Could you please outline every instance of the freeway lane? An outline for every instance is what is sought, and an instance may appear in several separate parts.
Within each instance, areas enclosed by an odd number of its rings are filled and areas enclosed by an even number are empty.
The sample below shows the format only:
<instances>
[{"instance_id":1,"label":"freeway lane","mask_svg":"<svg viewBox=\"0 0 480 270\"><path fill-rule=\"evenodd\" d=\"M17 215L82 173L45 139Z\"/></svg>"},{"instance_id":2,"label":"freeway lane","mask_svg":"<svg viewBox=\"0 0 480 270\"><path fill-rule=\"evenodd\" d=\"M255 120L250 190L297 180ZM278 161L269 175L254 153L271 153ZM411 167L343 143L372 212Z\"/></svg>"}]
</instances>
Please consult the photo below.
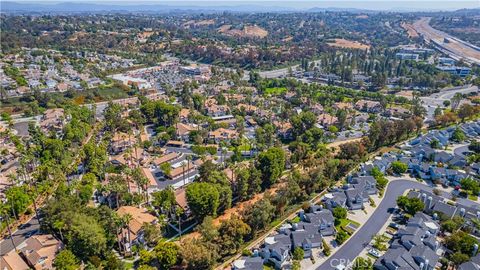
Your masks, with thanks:
<instances>
[{"instance_id":1,"label":"freeway lane","mask_svg":"<svg viewBox=\"0 0 480 270\"><path fill-rule=\"evenodd\" d=\"M433 41L437 47L439 47L453 58L459 59L463 58L467 61L479 64L480 62L480 51L476 50L473 45L467 42L458 39L442 31L435 29L429 25L431 18L424 17L414 23L413 26L417 32L421 34L425 40L429 42Z\"/></svg>"},{"instance_id":2,"label":"freeway lane","mask_svg":"<svg viewBox=\"0 0 480 270\"><path fill-rule=\"evenodd\" d=\"M396 198L401 195L407 190L412 189L417 189L432 192L433 188L421 183L408 180L395 180L390 182L384 195L384 198L372 215L364 225L334 254L330 258L317 268L319 270L327 270L334 269L342 262L353 262L355 259L368 244L372 239L373 236L378 233L389 217L388 209L396 206ZM457 202L470 206L477 206L479 205L471 201L458 198ZM451 196L445 193L444 192L443 197L448 198Z\"/></svg>"}]
</instances>

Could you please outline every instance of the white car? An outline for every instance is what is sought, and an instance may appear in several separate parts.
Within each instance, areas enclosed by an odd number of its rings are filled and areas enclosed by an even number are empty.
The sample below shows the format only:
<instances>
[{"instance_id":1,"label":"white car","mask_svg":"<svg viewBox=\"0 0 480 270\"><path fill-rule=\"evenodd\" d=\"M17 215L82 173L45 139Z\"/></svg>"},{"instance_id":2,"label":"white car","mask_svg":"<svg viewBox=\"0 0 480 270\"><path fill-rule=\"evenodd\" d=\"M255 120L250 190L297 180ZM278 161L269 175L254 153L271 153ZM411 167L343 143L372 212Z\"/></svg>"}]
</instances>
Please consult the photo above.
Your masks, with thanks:
<instances>
[{"instance_id":1,"label":"white car","mask_svg":"<svg viewBox=\"0 0 480 270\"><path fill-rule=\"evenodd\" d=\"M379 258L381 256L379 250L378 250L374 248L370 249L368 253L373 256L377 258Z\"/></svg>"}]
</instances>

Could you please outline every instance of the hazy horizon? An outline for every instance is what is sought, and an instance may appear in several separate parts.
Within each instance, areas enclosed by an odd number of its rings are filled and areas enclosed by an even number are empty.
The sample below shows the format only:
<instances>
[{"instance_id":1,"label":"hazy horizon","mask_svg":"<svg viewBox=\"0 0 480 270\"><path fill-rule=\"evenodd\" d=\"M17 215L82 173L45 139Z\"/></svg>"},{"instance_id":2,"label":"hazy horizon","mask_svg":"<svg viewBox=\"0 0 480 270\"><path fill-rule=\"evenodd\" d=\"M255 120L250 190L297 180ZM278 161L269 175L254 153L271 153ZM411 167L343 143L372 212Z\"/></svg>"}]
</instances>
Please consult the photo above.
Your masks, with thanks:
<instances>
[{"instance_id":1,"label":"hazy horizon","mask_svg":"<svg viewBox=\"0 0 480 270\"><path fill-rule=\"evenodd\" d=\"M160 5L188 7L230 7L250 5L265 7L287 8L293 10L305 10L311 8L346 8L372 10L401 10L436 11L440 10L451 11L451 10L480 8L480 1L473 0L469 1L432 1L428 0L414 1L350 1L296 1L280 0L276 1L272 0L256 1L226 0L221 1L217 0L203 1L133 1L118 0L102 1L97 0L49 1L21 0L15 0L3 2L14 2L22 4L43 4L47 5L51 4L72 3L88 3L102 5L136 6L147 5Z\"/></svg>"}]
</instances>

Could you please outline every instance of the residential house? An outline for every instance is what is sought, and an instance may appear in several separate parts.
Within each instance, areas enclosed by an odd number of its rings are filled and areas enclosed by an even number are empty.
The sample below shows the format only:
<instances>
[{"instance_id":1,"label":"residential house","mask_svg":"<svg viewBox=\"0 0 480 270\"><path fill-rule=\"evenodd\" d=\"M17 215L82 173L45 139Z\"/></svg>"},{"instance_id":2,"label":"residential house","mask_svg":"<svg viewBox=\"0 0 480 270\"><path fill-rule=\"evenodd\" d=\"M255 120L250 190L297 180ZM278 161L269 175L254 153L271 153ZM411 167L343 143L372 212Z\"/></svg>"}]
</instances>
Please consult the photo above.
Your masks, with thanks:
<instances>
[{"instance_id":1,"label":"residential house","mask_svg":"<svg viewBox=\"0 0 480 270\"><path fill-rule=\"evenodd\" d=\"M63 247L62 241L57 240L53 235L47 234L42 235L34 235L27 239L24 246L20 252L23 257L26 261L29 266L37 270L46 269L53 269L53 263L58 253Z\"/></svg>"},{"instance_id":2,"label":"residential house","mask_svg":"<svg viewBox=\"0 0 480 270\"><path fill-rule=\"evenodd\" d=\"M213 104L205 108L208 116L215 117L224 116L228 114L229 113L229 109L227 105L221 105Z\"/></svg>"},{"instance_id":3,"label":"residential house","mask_svg":"<svg viewBox=\"0 0 480 270\"><path fill-rule=\"evenodd\" d=\"M319 206L312 206L309 213L300 212L300 216L302 220L317 227L322 236L330 236L336 233L334 221L335 221L331 210L327 209L323 209L323 207Z\"/></svg>"},{"instance_id":4,"label":"residential house","mask_svg":"<svg viewBox=\"0 0 480 270\"><path fill-rule=\"evenodd\" d=\"M354 108L357 110L370 113L379 113L382 109L380 102L376 101L364 100L360 100L355 103Z\"/></svg>"},{"instance_id":5,"label":"residential house","mask_svg":"<svg viewBox=\"0 0 480 270\"><path fill-rule=\"evenodd\" d=\"M321 113L321 114L317 116L317 121L321 126L326 127L336 124L338 122L338 118L332 115L325 113Z\"/></svg>"},{"instance_id":6,"label":"residential house","mask_svg":"<svg viewBox=\"0 0 480 270\"><path fill-rule=\"evenodd\" d=\"M351 110L353 109L353 105L351 103L343 102L337 102L332 105L333 108L337 110Z\"/></svg>"},{"instance_id":7,"label":"residential house","mask_svg":"<svg viewBox=\"0 0 480 270\"><path fill-rule=\"evenodd\" d=\"M304 258L308 258L312 256L312 248L321 248L322 244L322 236L319 232L319 226L314 224L303 222L299 222L301 223L294 224L293 229L294 230L290 232L290 236L292 241L292 250L298 247L302 248L304 251Z\"/></svg>"},{"instance_id":8,"label":"residential house","mask_svg":"<svg viewBox=\"0 0 480 270\"><path fill-rule=\"evenodd\" d=\"M229 141L233 139L237 139L238 137L238 133L234 130L227 129L223 128L219 128L215 130L208 133L208 137L209 139L214 141L217 144L221 142L222 141Z\"/></svg>"},{"instance_id":9,"label":"residential house","mask_svg":"<svg viewBox=\"0 0 480 270\"><path fill-rule=\"evenodd\" d=\"M194 131L198 130L198 126L197 126L193 124L189 124L181 123L182 122L175 124L176 130L176 134L177 138L185 142L189 142L190 140L190 134L193 130Z\"/></svg>"},{"instance_id":10,"label":"residential house","mask_svg":"<svg viewBox=\"0 0 480 270\"><path fill-rule=\"evenodd\" d=\"M54 132L58 134L62 132L67 119L65 115L64 109L60 108L57 108L53 109L47 109L43 114L39 122L39 125L42 131L46 133L50 132L50 131Z\"/></svg>"},{"instance_id":11,"label":"residential house","mask_svg":"<svg viewBox=\"0 0 480 270\"><path fill-rule=\"evenodd\" d=\"M325 195L324 203L328 209L332 209L336 207L347 207L346 204L347 198L344 192L342 191L340 191L335 192Z\"/></svg>"},{"instance_id":12,"label":"residential house","mask_svg":"<svg viewBox=\"0 0 480 270\"><path fill-rule=\"evenodd\" d=\"M436 238L440 225L429 216L422 213L418 213L409 220L405 228L400 229L394 237L395 239L386 253L375 262L374 269L383 270L411 269L426 270L431 270L435 269L440 256L437 255L440 245Z\"/></svg>"},{"instance_id":13,"label":"residential house","mask_svg":"<svg viewBox=\"0 0 480 270\"><path fill-rule=\"evenodd\" d=\"M277 235L265 238L265 242L262 247L260 254L264 261L264 263L269 262L275 265L275 269L281 269L287 262L290 257L290 254L292 247L291 239L289 235L283 234L277 234Z\"/></svg>"},{"instance_id":14,"label":"residential house","mask_svg":"<svg viewBox=\"0 0 480 270\"><path fill-rule=\"evenodd\" d=\"M146 223L154 225L158 224L157 223L157 218L149 213L147 210L132 206L122 206L117 210L118 216L123 217L129 215L131 218L127 226L121 230L117 237L118 237L123 248L126 253L131 253L131 246L137 244L145 244L143 226Z\"/></svg>"},{"instance_id":15,"label":"residential house","mask_svg":"<svg viewBox=\"0 0 480 270\"><path fill-rule=\"evenodd\" d=\"M356 177L350 179L349 185L344 186L345 194L347 199L346 204L350 210L356 210L363 209L363 203L368 202L369 196L378 193L376 186L376 181L374 177L370 176L362 176Z\"/></svg>"},{"instance_id":16,"label":"residential house","mask_svg":"<svg viewBox=\"0 0 480 270\"><path fill-rule=\"evenodd\" d=\"M234 261L232 266L232 270L263 270L263 261L261 257L246 257L244 256Z\"/></svg>"},{"instance_id":17,"label":"residential house","mask_svg":"<svg viewBox=\"0 0 480 270\"><path fill-rule=\"evenodd\" d=\"M166 178L170 180L177 180L185 178L185 180L186 180L191 178L193 173L196 172L196 168L195 164L190 161L186 162L182 162L176 167L172 169L166 174Z\"/></svg>"},{"instance_id":18,"label":"residential house","mask_svg":"<svg viewBox=\"0 0 480 270\"><path fill-rule=\"evenodd\" d=\"M15 250L11 250L11 251L7 253L4 255L0 256L0 270L29 270L30 268L17 252Z\"/></svg>"},{"instance_id":19,"label":"residential house","mask_svg":"<svg viewBox=\"0 0 480 270\"><path fill-rule=\"evenodd\" d=\"M118 133L115 133L110 143L110 151L114 154L118 154L124 151L133 146L136 142L136 138L134 135L130 135L126 133L120 132L116 132Z\"/></svg>"}]
</instances>

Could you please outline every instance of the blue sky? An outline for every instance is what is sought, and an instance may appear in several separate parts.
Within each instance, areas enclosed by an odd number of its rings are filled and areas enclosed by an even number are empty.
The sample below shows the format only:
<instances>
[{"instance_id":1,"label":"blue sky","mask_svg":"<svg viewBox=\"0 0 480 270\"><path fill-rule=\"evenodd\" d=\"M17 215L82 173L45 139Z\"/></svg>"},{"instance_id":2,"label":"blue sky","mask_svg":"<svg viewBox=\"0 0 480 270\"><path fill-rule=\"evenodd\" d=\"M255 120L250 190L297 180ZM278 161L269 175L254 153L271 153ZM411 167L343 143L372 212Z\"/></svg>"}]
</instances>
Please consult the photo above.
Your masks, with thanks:
<instances>
[{"instance_id":1,"label":"blue sky","mask_svg":"<svg viewBox=\"0 0 480 270\"><path fill-rule=\"evenodd\" d=\"M314 7L327 8L327 7L348 8L368 9L377 10L389 10L393 9L398 10L453 10L465 8L480 8L480 0L453 0L447 1L419 0L415 1L409 0L384 1L372 0L351 0L323 1L319 0L305 1L277 0L265 0L261 1L241 0L234 0L186 1L181 0L173 1L148 1L143 0L139 1L135 0L109 0L105 1L95 0L68 0L52 1L30 0L10 0L14 2L31 3L42 3L49 4L63 2L72 2L108 4L129 5L154 4L159 4L179 6L217 6L256 5L267 6L286 7L300 9L306 9Z\"/></svg>"}]
</instances>

